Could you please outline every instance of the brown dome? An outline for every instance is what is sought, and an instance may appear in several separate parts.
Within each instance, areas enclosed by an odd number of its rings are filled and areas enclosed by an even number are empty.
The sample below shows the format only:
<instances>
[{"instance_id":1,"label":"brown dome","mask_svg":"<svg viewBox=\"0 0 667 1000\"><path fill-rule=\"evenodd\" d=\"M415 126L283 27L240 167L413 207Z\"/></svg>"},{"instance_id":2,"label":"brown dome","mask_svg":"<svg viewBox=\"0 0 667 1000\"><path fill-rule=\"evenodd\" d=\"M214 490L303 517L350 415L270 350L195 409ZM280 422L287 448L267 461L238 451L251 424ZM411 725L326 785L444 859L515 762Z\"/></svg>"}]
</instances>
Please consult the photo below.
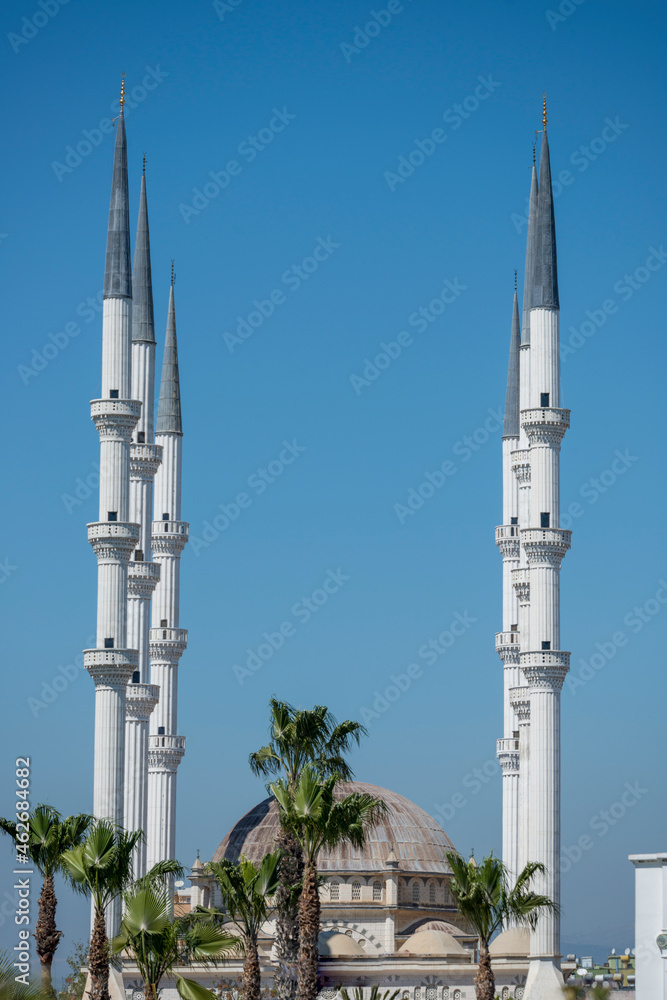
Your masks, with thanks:
<instances>
[{"instance_id":1,"label":"brown dome","mask_svg":"<svg viewBox=\"0 0 667 1000\"><path fill-rule=\"evenodd\" d=\"M360 850L345 842L333 851L323 851L318 860L318 868L324 872L370 872L387 870L387 857L393 848L400 872L440 875L451 871L444 858L446 852L455 850L453 844L437 822L422 809L403 796L375 785L358 782L348 782L338 786L337 794L341 797L352 792L366 793L383 800L387 807L387 814L380 824L368 833L366 845ZM275 849L280 828L278 805L272 798L266 798L242 817L222 841L212 859L216 861L226 857L236 862L242 853L255 862L259 862L265 854Z\"/></svg>"}]
</instances>

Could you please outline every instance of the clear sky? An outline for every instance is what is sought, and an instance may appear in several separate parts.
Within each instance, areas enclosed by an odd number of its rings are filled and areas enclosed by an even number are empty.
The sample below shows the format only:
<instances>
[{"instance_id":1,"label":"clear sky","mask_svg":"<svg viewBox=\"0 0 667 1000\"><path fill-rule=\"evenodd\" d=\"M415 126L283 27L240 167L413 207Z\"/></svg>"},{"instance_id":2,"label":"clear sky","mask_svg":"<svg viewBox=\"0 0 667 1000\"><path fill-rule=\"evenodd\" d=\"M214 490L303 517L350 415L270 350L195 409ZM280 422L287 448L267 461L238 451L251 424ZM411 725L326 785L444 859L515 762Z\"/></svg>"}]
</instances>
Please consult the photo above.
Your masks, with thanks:
<instances>
[{"instance_id":1,"label":"clear sky","mask_svg":"<svg viewBox=\"0 0 667 1000\"><path fill-rule=\"evenodd\" d=\"M92 808L93 683L73 662L95 632L96 568L84 525L98 518L95 473L100 449L87 404L99 392L101 345L100 309L115 111L121 71L127 73L132 226L137 215L142 153L146 153L159 362L165 325L171 257L176 259L176 297L184 423L183 516L192 526L182 565L181 623L190 633L180 672L179 728L189 741L178 779L178 857L210 856L232 823L264 793L247 768L247 754L264 742L271 693L300 705L327 704L339 716L367 720L370 737L352 759L358 778L400 791L438 818L461 851L500 852L500 783L494 747L502 725L502 670L493 635L501 626L501 563L492 532L501 519L501 435L514 269L523 273L531 147L546 89L558 235L564 403L573 413L562 451L562 499L575 535L562 570L562 646L572 651L572 679L562 692L563 846L588 845L563 859L563 934L566 950L631 946L634 874L626 854L665 849L664 602L664 302L667 271L664 189L664 6L647 2L470 2L338 0L96 3L26 0L3 5L5 157L0 249L3 256L5 457L2 584L4 656L0 812L12 814L14 757L31 756L33 801L48 801L65 813ZM87 908L62 890L60 959L87 928ZM404 512L410 493L447 460L454 470L418 511ZM254 672L246 663L285 621L291 634ZM460 620L460 637L440 655L425 658L422 647ZM3 845L0 896L11 901L11 854ZM8 905L1 909L0 945L15 941ZM305 604L328 578L327 603Z\"/></svg>"}]
</instances>

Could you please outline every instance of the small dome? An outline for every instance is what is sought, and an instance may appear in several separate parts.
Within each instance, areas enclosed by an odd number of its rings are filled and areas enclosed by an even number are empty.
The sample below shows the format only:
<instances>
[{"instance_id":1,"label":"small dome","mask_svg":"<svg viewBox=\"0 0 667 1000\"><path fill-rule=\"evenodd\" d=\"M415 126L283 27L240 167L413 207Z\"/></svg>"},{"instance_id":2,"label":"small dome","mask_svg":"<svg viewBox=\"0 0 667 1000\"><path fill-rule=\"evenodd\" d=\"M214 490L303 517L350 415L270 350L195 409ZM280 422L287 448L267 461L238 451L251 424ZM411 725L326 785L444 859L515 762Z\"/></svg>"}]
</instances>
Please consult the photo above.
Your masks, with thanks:
<instances>
[{"instance_id":1,"label":"small dome","mask_svg":"<svg viewBox=\"0 0 667 1000\"><path fill-rule=\"evenodd\" d=\"M204 866L198 854L196 858L193 863L192 870L199 870L203 869Z\"/></svg>"},{"instance_id":2,"label":"small dome","mask_svg":"<svg viewBox=\"0 0 667 1000\"><path fill-rule=\"evenodd\" d=\"M397 954L463 958L470 959L470 955L452 935L441 930L419 930L408 938L398 950Z\"/></svg>"},{"instance_id":3,"label":"small dome","mask_svg":"<svg viewBox=\"0 0 667 1000\"><path fill-rule=\"evenodd\" d=\"M350 936L335 930L321 932L318 937L318 948L320 957L338 957L363 956L366 954L361 945Z\"/></svg>"},{"instance_id":4,"label":"small dome","mask_svg":"<svg viewBox=\"0 0 667 1000\"><path fill-rule=\"evenodd\" d=\"M447 921L427 918L418 921L412 924L404 930L400 932L403 935L411 935L417 932L428 931L442 931L454 937L469 936L463 929Z\"/></svg>"},{"instance_id":5,"label":"small dome","mask_svg":"<svg viewBox=\"0 0 667 1000\"><path fill-rule=\"evenodd\" d=\"M492 957L527 957L530 950L530 930L526 927L514 927L500 933L491 943L489 947L489 952Z\"/></svg>"}]
</instances>

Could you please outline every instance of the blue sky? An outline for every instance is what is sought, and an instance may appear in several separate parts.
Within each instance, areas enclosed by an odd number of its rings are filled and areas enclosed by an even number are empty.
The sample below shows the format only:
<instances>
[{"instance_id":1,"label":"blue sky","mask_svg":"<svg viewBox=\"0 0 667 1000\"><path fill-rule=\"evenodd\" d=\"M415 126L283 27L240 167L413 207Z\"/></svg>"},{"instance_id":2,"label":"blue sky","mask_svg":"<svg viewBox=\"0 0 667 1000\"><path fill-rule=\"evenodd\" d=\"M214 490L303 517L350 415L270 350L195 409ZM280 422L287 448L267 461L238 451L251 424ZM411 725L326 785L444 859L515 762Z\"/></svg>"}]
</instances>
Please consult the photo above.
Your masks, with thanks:
<instances>
[{"instance_id":1,"label":"blue sky","mask_svg":"<svg viewBox=\"0 0 667 1000\"><path fill-rule=\"evenodd\" d=\"M664 849L664 709L660 698L664 631L664 449L658 414L663 395L665 262L663 109L665 12L658 4L495 2L294 2L64 4L27 2L4 5L0 41L5 47L5 198L0 243L4 264L6 430L2 594L6 625L0 809L11 814L14 757L31 755L33 802L48 800L65 813L92 807L93 684L73 663L95 629L96 572L84 525L98 516L95 477L99 448L87 407L100 382L102 279L113 139L109 128L122 70L127 74L132 225L136 221L142 154L146 150L157 334L161 359L171 257L176 259L176 298L185 436L183 510L193 537L182 562L181 622L191 637L180 671L179 726L189 745L179 772L178 856L187 864L212 852L236 818L264 793L247 768L247 754L264 742L270 694L304 705L326 703L339 717L368 718L370 737L352 759L358 777L401 792L438 817L460 850L500 851L500 788L494 741L501 733L502 671L492 638L501 625L501 564L492 533L502 514L499 409L503 406L514 268L522 275L532 141L547 90L559 253L564 399L573 416L562 450L562 500L575 536L562 571L562 638L572 655L572 681L563 692L563 845L570 850L563 878L563 935L568 950L631 945L634 873L626 854ZM87 929L87 907L62 891L60 957ZM455 469L419 511L401 515L410 490L448 459ZM242 670L249 656L287 621L293 634L250 676ZM419 656L420 647L463 618L462 636L432 664ZM304 605L327 578L339 580L325 604ZM3 847L2 899L12 886L10 851ZM0 906L0 944L13 944L12 924ZM384 693L403 673L411 682L394 703ZM49 688L59 675L69 682L49 705ZM371 369L384 343L395 357ZM572 863L581 836L591 845Z\"/></svg>"}]
</instances>

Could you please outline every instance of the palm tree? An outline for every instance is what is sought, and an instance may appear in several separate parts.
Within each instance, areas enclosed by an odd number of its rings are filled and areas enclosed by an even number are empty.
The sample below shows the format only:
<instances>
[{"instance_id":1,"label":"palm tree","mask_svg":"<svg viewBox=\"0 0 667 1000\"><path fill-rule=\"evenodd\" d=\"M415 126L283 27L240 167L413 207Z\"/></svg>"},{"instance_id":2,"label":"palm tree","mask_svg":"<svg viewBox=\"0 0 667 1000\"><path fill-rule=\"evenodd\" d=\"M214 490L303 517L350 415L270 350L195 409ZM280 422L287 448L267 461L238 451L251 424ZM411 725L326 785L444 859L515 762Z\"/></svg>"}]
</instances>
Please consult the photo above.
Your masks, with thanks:
<instances>
[{"instance_id":1,"label":"palm tree","mask_svg":"<svg viewBox=\"0 0 667 1000\"><path fill-rule=\"evenodd\" d=\"M267 919L271 903L279 884L280 849L266 855L258 866L243 856L235 863L226 858L218 862L209 862L206 869L215 876L220 886L225 910L241 932L245 956L242 984L243 1000L261 1000L261 979L258 954L258 936L262 925Z\"/></svg>"},{"instance_id":2,"label":"palm tree","mask_svg":"<svg viewBox=\"0 0 667 1000\"><path fill-rule=\"evenodd\" d=\"M339 724L327 707L317 705L310 709L296 709L289 703L270 698L269 743L249 756L252 773L267 778L281 775L292 789L296 787L303 767L309 764L315 765L322 778L335 774L342 780L349 780L353 775L345 756L368 732L360 723L348 720ZM280 867L280 883L275 897L276 925L275 945L279 964L274 983L278 1000L294 1000L296 989L296 974L299 945L298 890L303 874L303 856L298 840L284 824L277 844L284 854Z\"/></svg>"},{"instance_id":3,"label":"palm tree","mask_svg":"<svg viewBox=\"0 0 667 1000\"><path fill-rule=\"evenodd\" d=\"M533 875L546 873L544 865L537 862L529 862L519 874L511 888L509 874L502 861L491 854L478 866L474 859L467 862L457 853L447 853L446 858L454 876L450 886L460 914L469 921L479 937L479 958L478 971L474 981L477 1000L495 1000L495 983L489 952L489 943L495 932L512 925L534 928L541 912L558 912L558 905L546 896L535 893L529 888Z\"/></svg>"},{"instance_id":4,"label":"palm tree","mask_svg":"<svg viewBox=\"0 0 667 1000\"><path fill-rule=\"evenodd\" d=\"M90 1000L109 1000L109 950L105 919L105 908L133 884L133 850L143 835L141 831L128 832L106 820L99 820L91 830L83 843L65 853L62 858L63 868L74 890L92 898L94 914L89 957L89 967L91 978ZM177 862L169 860L157 863L137 885L144 886L155 884L169 874L182 875L183 869Z\"/></svg>"},{"instance_id":5,"label":"palm tree","mask_svg":"<svg viewBox=\"0 0 667 1000\"><path fill-rule=\"evenodd\" d=\"M30 813L27 824L27 855L42 876L43 882L38 904L38 917L35 928L36 949L41 965L42 990L46 995L55 996L51 975L52 962L62 934L56 927L56 913L57 901L54 885L55 874L61 869L63 853L79 844L93 821L93 816L85 814L69 816L63 820L58 812L51 806L40 804ZM24 824L19 824L4 818L0 818L0 831L12 837L16 844L25 843Z\"/></svg>"},{"instance_id":6,"label":"palm tree","mask_svg":"<svg viewBox=\"0 0 667 1000\"><path fill-rule=\"evenodd\" d=\"M45 995L40 987L28 980L19 982L16 977L16 970L13 963L14 959L2 950L0 954L0 1000L45 1000Z\"/></svg>"},{"instance_id":7,"label":"palm tree","mask_svg":"<svg viewBox=\"0 0 667 1000\"><path fill-rule=\"evenodd\" d=\"M285 826L293 831L303 852L304 870L301 892L299 898L299 935L300 939L297 995L297 1000L314 1000L318 992L318 937L320 930L320 901L318 885L317 856L323 848L331 849L346 841L357 847L363 846L367 830L376 824L386 809L383 801L365 793L352 793L336 801L333 793L337 782L336 774L322 780L315 765L306 765L302 770L296 787L292 788L285 778L271 784L270 789L278 802Z\"/></svg>"},{"instance_id":8,"label":"palm tree","mask_svg":"<svg viewBox=\"0 0 667 1000\"><path fill-rule=\"evenodd\" d=\"M184 978L173 972L175 967L193 962L209 965L238 948L239 941L218 926L215 921L202 915L173 919L171 915L171 893L164 884L155 883L146 885L143 881L123 895L125 909L118 936L110 943L113 955L125 951L132 956L144 981L145 1000L158 1000L160 983L164 975L174 975L179 995L185 1000L216 1000L215 995L195 981Z\"/></svg>"}]
</instances>

